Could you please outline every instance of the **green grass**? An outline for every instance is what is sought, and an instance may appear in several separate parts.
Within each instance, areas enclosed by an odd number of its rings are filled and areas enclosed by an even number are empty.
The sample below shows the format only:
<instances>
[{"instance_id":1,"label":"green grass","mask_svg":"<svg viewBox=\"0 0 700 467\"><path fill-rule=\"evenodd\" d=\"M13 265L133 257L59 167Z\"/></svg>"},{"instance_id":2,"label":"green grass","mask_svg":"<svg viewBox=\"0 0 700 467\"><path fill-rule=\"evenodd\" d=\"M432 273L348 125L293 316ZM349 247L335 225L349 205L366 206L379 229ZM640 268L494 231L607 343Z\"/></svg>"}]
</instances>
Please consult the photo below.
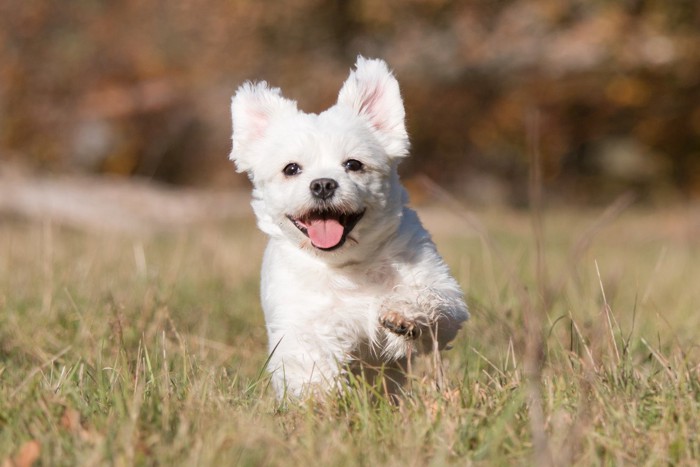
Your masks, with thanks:
<instances>
[{"instance_id":1,"label":"green grass","mask_svg":"<svg viewBox=\"0 0 700 467\"><path fill-rule=\"evenodd\" d=\"M473 316L451 350L442 356L447 385L436 390L433 363L428 357L417 361L409 391L398 407L391 404L358 381L345 394L299 404L276 401L263 368L267 357L264 323L257 296L260 257L265 241L251 220L149 236L83 233L55 226L12 221L0 222L0 463L32 461L31 446L38 447L39 465L328 465L601 464L694 464L700 461L700 234L697 216L681 209L663 212L632 211L596 224L600 212L547 212L539 251L528 214L502 211L478 213L478 222L440 210L426 216L440 249L467 292Z\"/></svg>"}]
</instances>

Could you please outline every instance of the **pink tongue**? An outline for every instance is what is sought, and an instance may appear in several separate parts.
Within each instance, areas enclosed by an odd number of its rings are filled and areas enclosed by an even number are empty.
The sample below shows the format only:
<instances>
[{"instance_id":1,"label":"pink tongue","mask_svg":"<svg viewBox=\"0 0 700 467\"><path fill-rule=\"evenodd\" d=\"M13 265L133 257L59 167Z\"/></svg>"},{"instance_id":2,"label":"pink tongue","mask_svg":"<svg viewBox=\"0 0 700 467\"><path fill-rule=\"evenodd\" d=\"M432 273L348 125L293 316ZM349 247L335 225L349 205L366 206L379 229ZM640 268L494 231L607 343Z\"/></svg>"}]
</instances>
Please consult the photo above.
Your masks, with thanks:
<instances>
[{"instance_id":1,"label":"pink tongue","mask_svg":"<svg viewBox=\"0 0 700 467\"><path fill-rule=\"evenodd\" d=\"M336 220L332 219L322 220L320 219L311 221L307 226L307 232L313 245L318 248L331 248L337 245L341 241L344 230L344 227Z\"/></svg>"}]
</instances>

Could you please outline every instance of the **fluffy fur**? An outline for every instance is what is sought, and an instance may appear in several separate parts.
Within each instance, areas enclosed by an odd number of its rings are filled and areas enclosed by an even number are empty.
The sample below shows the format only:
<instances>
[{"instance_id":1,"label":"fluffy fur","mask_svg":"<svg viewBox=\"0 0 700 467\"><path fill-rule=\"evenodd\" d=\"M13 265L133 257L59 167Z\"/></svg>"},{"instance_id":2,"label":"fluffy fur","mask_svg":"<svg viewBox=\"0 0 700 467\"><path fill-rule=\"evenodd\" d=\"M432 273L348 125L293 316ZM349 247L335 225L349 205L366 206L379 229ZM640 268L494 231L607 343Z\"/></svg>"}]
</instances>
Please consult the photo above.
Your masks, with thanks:
<instances>
[{"instance_id":1,"label":"fluffy fur","mask_svg":"<svg viewBox=\"0 0 700 467\"><path fill-rule=\"evenodd\" d=\"M232 99L233 145L231 157L239 171L247 173L253 185L253 207L260 229L270 237L262 265L261 297L267 325L271 355L269 369L277 395L302 396L336 387L348 369L360 369L367 376L377 375L371 370L381 367L396 391L401 382L401 370L414 351L442 349L453 339L468 315L461 291L414 211L406 207L407 197L397 175L397 165L408 153L405 113L398 83L384 61L360 58L341 89L336 105L317 115L299 111L295 102L282 97L280 90L264 82L243 84Z\"/></svg>"}]
</instances>

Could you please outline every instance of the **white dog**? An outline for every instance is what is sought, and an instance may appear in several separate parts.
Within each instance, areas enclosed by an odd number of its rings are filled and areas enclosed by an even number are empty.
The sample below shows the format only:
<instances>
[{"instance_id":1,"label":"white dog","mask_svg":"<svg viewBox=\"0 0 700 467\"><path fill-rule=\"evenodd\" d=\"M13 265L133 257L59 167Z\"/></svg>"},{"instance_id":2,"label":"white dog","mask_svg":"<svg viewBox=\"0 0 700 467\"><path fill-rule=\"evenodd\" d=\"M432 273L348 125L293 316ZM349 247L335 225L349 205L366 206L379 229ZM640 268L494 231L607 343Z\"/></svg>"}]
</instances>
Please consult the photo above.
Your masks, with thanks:
<instances>
[{"instance_id":1,"label":"white dog","mask_svg":"<svg viewBox=\"0 0 700 467\"><path fill-rule=\"evenodd\" d=\"M278 397L288 394L299 396L336 387L348 370L360 370L365 376L388 375L394 393L401 383L401 372L413 351L441 349L453 339L468 315L461 291L414 212L405 206L408 199L397 174L397 164L407 155L409 145L404 121L405 113L398 83L384 61L358 58L355 69L344 84L335 105L319 115L300 112L295 102L282 97L279 89L269 87L266 82L242 84L232 99L233 145L231 156L239 172L246 171L253 185L253 206L260 229L271 237L263 259L261 297L267 325L271 355L268 368Z\"/></svg>"}]
</instances>

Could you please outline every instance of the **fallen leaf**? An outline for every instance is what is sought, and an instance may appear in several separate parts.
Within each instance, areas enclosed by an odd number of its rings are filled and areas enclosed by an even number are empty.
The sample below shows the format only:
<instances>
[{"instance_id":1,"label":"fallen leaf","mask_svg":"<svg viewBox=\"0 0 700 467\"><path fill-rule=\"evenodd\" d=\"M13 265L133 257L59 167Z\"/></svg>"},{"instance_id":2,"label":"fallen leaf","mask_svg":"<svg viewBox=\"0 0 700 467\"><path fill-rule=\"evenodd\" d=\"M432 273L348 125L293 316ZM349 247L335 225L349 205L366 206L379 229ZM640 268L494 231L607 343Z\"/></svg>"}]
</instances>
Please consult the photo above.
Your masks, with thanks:
<instances>
[{"instance_id":1,"label":"fallen leaf","mask_svg":"<svg viewBox=\"0 0 700 467\"><path fill-rule=\"evenodd\" d=\"M80 421L80 414L76 409L66 408L60 420L60 426L72 433L76 433L80 431L82 427Z\"/></svg>"},{"instance_id":2,"label":"fallen leaf","mask_svg":"<svg viewBox=\"0 0 700 467\"><path fill-rule=\"evenodd\" d=\"M31 440L24 443L19 449L18 453L14 456L13 461L10 465L14 467L30 467L37 461L40 456L41 444L35 440Z\"/></svg>"}]
</instances>

